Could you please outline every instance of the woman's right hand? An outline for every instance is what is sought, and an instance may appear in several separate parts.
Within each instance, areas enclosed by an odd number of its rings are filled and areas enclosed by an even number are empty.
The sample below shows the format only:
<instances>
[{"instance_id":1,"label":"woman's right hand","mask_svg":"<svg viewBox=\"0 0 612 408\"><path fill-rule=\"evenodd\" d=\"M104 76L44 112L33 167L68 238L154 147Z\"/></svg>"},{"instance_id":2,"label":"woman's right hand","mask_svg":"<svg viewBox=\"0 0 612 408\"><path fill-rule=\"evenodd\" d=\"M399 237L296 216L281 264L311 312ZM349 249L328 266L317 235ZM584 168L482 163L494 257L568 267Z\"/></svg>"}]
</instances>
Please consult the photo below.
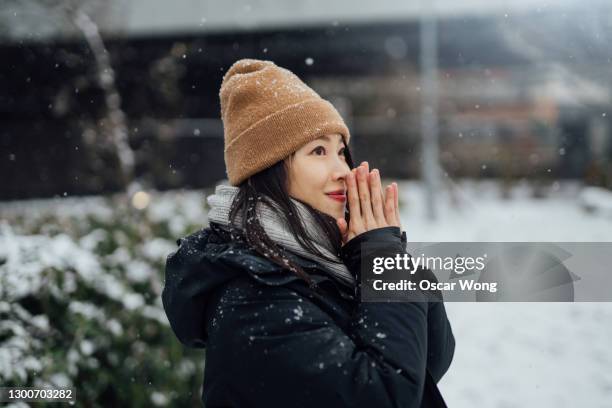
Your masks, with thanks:
<instances>
[{"instance_id":1,"label":"woman's right hand","mask_svg":"<svg viewBox=\"0 0 612 408\"><path fill-rule=\"evenodd\" d=\"M367 161L363 163L349 173L346 178L348 202L350 215L350 220L348 226L345 218L338 218L337 223L342 235L344 244L356 236L373 229L394 226L401 227L399 217L397 184L393 183L387 186L383 192L380 175L378 169L374 169L370 173Z\"/></svg>"}]
</instances>

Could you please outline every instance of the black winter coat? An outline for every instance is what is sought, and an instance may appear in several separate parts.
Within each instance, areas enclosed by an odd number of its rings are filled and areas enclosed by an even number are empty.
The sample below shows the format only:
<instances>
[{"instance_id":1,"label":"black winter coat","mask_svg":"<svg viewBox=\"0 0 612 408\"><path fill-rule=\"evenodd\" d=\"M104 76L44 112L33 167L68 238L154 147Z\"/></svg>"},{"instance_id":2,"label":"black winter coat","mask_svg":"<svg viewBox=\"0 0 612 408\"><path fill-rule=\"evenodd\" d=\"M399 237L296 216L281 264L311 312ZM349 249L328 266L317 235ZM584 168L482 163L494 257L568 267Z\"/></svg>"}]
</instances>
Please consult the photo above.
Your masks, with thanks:
<instances>
[{"instance_id":1,"label":"black winter coat","mask_svg":"<svg viewBox=\"0 0 612 408\"><path fill-rule=\"evenodd\" d=\"M292 273L257 254L243 242L233 241L214 222L211 226L177 241L180 247L167 257L165 285L162 296L163 304L172 328L179 340L186 346L207 348L202 399L207 408L224 407L447 407L436 385L450 365L454 352L455 340L442 302L360 302L358 296L334 278L319 263L294 255L290 255L318 284L317 292ZM386 227L369 231L354 238L342 248L342 259L359 280L360 244L369 240L389 243L383 246L392 254L405 251L405 236L398 227Z\"/></svg>"}]
</instances>

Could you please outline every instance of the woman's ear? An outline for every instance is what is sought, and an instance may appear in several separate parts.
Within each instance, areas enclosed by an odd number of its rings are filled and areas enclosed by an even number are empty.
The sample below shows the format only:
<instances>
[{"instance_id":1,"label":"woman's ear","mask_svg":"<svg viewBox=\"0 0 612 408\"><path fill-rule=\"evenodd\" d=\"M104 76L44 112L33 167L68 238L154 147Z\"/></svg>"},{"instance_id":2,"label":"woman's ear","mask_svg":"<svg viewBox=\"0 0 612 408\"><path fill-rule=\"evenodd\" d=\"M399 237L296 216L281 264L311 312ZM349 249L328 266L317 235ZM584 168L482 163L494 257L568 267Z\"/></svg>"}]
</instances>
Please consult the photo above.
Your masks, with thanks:
<instances>
[{"instance_id":1,"label":"woman's ear","mask_svg":"<svg viewBox=\"0 0 612 408\"><path fill-rule=\"evenodd\" d=\"M295 153L295 152L291 154L284 160L285 166L285 168L288 170L290 170Z\"/></svg>"},{"instance_id":2,"label":"woman's ear","mask_svg":"<svg viewBox=\"0 0 612 408\"><path fill-rule=\"evenodd\" d=\"M284 183L284 187L288 195L289 195L289 191L291 190L291 182L292 177L291 174L291 170L292 160L293 154L289 156L283 161L285 173L284 177L285 179Z\"/></svg>"}]
</instances>

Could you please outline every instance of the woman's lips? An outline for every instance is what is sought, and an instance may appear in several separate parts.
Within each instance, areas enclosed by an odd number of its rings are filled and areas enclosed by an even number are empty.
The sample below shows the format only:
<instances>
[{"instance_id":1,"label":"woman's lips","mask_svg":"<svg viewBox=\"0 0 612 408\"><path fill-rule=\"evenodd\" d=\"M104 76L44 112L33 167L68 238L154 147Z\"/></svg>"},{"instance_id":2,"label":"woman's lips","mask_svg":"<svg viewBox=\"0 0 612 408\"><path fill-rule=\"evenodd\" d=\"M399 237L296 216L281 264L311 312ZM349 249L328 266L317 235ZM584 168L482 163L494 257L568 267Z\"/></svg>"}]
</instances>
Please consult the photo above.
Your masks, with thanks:
<instances>
[{"instance_id":1,"label":"woman's lips","mask_svg":"<svg viewBox=\"0 0 612 408\"><path fill-rule=\"evenodd\" d=\"M337 201L341 202L345 202L346 200L346 196L343 194L327 194L328 196L329 197Z\"/></svg>"}]
</instances>

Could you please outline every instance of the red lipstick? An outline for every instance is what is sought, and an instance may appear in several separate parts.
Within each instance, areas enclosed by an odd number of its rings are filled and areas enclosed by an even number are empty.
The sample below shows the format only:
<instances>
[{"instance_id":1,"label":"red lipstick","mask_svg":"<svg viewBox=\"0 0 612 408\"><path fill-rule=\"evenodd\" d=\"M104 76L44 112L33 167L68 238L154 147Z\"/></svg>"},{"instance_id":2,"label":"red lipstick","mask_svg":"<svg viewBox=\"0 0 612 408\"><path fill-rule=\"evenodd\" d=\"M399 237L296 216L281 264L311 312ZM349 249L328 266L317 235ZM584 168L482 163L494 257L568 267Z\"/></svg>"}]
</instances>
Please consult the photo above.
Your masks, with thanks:
<instances>
[{"instance_id":1,"label":"red lipstick","mask_svg":"<svg viewBox=\"0 0 612 408\"><path fill-rule=\"evenodd\" d=\"M327 193L326 193L329 197L337 201L341 202L345 202L346 200L346 194L345 190L337 190Z\"/></svg>"}]
</instances>

